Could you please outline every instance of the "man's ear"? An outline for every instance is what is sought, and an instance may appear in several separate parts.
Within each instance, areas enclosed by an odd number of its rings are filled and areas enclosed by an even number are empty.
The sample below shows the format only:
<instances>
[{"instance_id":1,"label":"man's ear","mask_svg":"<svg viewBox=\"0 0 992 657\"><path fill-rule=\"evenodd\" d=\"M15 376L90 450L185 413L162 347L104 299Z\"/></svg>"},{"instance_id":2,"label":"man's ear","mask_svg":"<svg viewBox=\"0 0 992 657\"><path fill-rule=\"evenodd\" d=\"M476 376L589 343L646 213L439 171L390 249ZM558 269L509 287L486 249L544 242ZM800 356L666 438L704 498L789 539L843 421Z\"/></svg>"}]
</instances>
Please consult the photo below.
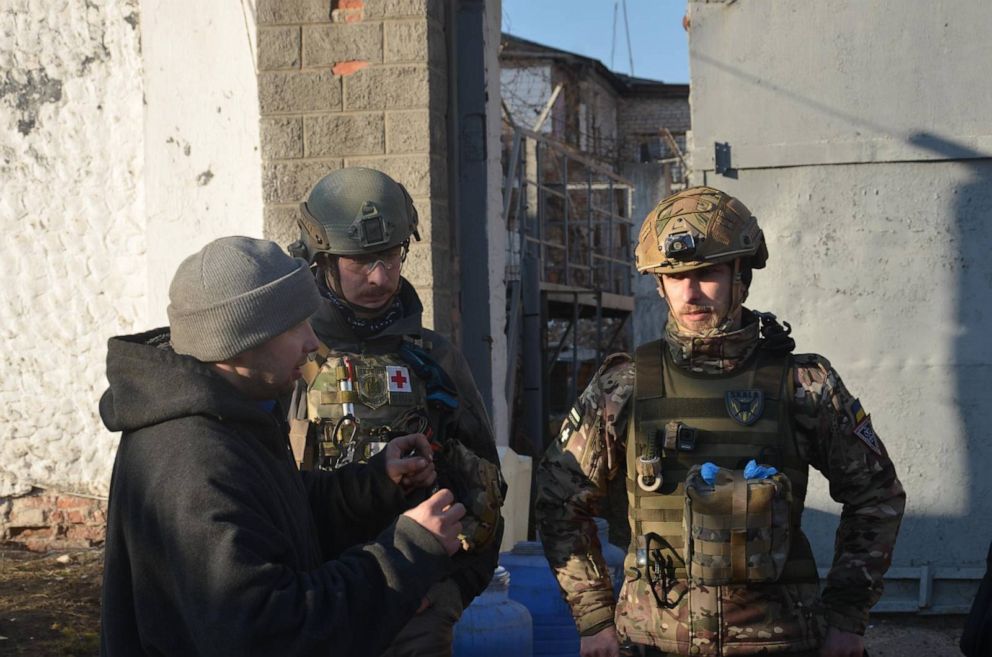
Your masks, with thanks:
<instances>
[{"instance_id":1,"label":"man's ear","mask_svg":"<svg viewBox=\"0 0 992 657\"><path fill-rule=\"evenodd\" d=\"M662 299L666 299L663 281L663 276L660 274L655 274L657 290L659 295Z\"/></svg>"}]
</instances>

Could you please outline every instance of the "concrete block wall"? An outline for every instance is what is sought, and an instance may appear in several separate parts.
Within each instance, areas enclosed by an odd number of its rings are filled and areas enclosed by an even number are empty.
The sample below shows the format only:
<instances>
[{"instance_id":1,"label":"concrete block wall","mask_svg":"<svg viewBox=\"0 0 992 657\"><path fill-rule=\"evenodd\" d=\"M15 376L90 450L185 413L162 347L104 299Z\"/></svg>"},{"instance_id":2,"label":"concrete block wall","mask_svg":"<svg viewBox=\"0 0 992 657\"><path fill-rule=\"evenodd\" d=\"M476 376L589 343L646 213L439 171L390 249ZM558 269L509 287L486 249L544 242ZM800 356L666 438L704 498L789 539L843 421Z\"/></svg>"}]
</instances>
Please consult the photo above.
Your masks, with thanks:
<instances>
[{"instance_id":1,"label":"concrete block wall","mask_svg":"<svg viewBox=\"0 0 992 657\"><path fill-rule=\"evenodd\" d=\"M425 306L425 324L451 336L457 330L454 309L456 272L452 272L452 229L449 218L446 138L447 72L443 0L259 0L257 14L258 77L265 236L285 245L298 238L298 206L321 175L340 167L363 166L382 170L406 186L419 210L422 242L414 243L403 274L417 287Z\"/></svg>"}]
</instances>

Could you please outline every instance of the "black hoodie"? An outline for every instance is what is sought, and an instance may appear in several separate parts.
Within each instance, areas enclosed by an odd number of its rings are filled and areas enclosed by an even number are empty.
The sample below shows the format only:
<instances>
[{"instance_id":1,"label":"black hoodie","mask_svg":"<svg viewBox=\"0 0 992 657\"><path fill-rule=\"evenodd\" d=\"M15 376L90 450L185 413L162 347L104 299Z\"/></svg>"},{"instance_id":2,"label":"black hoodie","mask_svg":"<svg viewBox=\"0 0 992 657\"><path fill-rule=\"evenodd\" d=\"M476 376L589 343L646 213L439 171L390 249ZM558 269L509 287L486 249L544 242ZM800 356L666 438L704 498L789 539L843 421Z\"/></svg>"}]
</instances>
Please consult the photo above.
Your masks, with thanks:
<instances>
[{"instance_id":1,"label":"black hoodie","mask_svg":"<svg viewBox=\"0 0 992 657\"><path fill-rule=\"evenodd\" d=\"M110 431L123 431L111 482L102 607L102 655L159 655L375 655L381 653L416 610L425 592L448 572L451 562L438 541L417 523L399 514L406 506L401 490L387 477L382 459L330 473L297 471L289 451L284 422L242 395L210 367L170 349L167 329L110 339L107 372L110 388L99 402L102 419Z\"/></svg>"}]
</instances>

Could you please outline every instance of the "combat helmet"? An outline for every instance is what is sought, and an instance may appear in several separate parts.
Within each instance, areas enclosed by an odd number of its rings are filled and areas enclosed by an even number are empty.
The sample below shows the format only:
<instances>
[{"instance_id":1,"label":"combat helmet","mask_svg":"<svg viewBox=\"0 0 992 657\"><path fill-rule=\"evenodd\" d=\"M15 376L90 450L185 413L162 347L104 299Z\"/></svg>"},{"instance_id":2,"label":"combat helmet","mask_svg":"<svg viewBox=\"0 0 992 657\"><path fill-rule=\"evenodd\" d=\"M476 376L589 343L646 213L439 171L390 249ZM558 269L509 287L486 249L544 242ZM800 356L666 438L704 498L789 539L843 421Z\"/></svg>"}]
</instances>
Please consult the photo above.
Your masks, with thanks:
<instances>
[{"instance_id":1,"label":"combat helmet","mask_svg":"<svg viewBox=\"0 0 992 657\"><path fill-rule=\"evenodd\" d=\"M301 203L298 224L301 230L301 239L289 246L290 252L313 262L320 253L343 256L353 256L386 250L399 245L408 245L411 235L419 242L418 215L411 197L403 186L384 173L368 168L352 167L333 171L320 179L312 189L306 201Z\"/></svg>"},{"instance_id":2,"label":"combat helmet","mask_svg":"<svg viewBox=\"0 0 992 657\"><path fill-rule=\"evenodd\" d=\"M741 201L715 188L700 186L687 189L663 199L644 219L635 253L636 268L640 273L675 274L740 259L741 264L752 269L764 268L768 253L763 234L756 219Z\"/></svg>"}]
</instances>

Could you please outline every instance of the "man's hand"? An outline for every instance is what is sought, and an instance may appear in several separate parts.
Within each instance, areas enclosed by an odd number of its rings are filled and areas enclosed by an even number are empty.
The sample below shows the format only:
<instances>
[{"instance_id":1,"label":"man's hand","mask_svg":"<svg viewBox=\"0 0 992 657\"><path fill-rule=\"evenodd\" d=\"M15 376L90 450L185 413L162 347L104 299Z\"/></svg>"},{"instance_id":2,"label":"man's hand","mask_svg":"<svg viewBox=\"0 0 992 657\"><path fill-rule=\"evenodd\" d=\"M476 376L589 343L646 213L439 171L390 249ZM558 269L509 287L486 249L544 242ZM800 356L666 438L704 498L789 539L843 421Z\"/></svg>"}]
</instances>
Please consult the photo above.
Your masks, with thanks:
<instances>
[{"instance_id":1,"label":"man's hand","mask_svg":"<svg viewBox=\"0 0 992 657\"><path fill-rule=\"evenodd\" d=\"M458 537L462 530L461 519L465 514L465 507L460 503L454 503L454 496L449 489L441 489L425 501L402 514L416 522L433 534L442 545L449 556L453 555L461 548L461 543Z\"/></svg>"},{"instance_id":2,"label":"man's hand","mask_svg":"<svg viewBox=\"0 0 992 657\"><path fill-rule=\"evenodd\" d=\"M580 657L619 657L619 645L614 625L610 626L593 635L580 637Z\"/></svg>"},{"instance_id":3,"label":"man's hand","mask_svg":"<svg viewBox=\"0 0 992 657\"><path fill-rule=\"evenodd\" d=\"M819 652L820 657L862 657L864 653L864 646L863 637L857 634L843 631L829 626L825 640Z\"/></svg>"},{"instance_id":4,"label":"man's hand","mask_svg":"<svg viewBox=\"0 0 992 657\"><path fill-rule=\"evenodd\" d=\"M395 438L389 442L385 448L385 465L387 474L393 482L401 487L405 494L415 489L431 486L436 480L436 474L433 462L433 455L428 439L422 434L410 434Z\"/></svg>"}]
</instances>

